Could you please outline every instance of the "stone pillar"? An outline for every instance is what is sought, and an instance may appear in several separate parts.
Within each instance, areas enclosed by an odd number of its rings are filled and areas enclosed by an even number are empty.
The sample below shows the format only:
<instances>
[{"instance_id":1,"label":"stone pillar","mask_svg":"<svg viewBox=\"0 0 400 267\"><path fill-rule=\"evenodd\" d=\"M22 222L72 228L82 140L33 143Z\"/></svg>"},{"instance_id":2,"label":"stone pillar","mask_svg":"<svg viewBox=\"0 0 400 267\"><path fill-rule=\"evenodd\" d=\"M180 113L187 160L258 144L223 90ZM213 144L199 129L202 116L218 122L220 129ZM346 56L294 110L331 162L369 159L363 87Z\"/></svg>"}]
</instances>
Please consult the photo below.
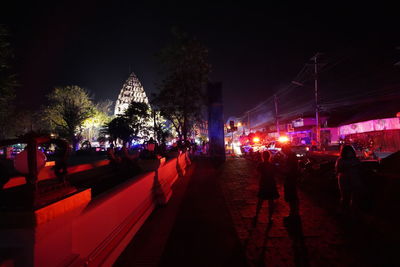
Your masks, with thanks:
<instances>
[{"instance_id":1,"label":"stone pillar","mask_svg":"<svg viewBox=\"0 0 400 267\"><path fill-rule=\"evenodd\" d=\"M222 85L219 81L218 83L209 83L207 88L208 98L208 125L209 147L209 155L217 160L225 161L225 152L224 129L223 109L222 94Z\"/></svg>"}]
</instances>

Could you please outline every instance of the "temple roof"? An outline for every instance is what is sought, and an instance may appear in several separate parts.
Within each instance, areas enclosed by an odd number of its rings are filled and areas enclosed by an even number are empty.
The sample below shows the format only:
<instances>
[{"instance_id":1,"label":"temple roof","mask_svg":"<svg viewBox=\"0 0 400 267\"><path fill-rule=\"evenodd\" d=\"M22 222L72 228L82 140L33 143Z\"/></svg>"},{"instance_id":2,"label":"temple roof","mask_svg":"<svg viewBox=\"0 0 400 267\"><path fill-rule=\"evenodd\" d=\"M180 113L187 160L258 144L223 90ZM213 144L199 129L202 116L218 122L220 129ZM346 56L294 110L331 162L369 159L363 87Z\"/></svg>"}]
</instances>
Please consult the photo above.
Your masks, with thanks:
<instances>
[{"instance_id":1,"label":"temple roof","mask_svg":"<svg viewBox=\"0 0 400 267\"><path fill-rule=\"evenodd\" d=\"M149 103L146 93L144 89L136 75L132 72L128 78L123 85L122 89L120 91L117 101L116 101L114 114L116 115L123 114L128 107L131 102L136 102Z\"/></svg>"}]
</instances>

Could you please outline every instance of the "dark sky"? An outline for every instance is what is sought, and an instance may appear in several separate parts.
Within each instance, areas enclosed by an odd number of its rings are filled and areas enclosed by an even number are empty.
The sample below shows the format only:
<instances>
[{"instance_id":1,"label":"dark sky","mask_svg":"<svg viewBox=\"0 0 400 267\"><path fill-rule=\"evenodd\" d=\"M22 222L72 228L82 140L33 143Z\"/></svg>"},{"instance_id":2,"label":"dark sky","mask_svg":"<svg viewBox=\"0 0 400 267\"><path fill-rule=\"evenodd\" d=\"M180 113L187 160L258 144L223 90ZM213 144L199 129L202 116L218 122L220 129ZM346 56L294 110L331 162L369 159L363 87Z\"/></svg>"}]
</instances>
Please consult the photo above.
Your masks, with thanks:
<instances>
[{"instance_id":1,"label":"dark sky","mask_svg":"<svg viewBox=\"0 0 400 267\"><path fill-rule=\"evenodd\" d=\"M400 44L400 22L394 6L343 3L322 1L318 5L301 3L295 4L282 1L266 1L262 4L250 1L218 1L207 3L203 1L186 1L182 3L174 1L139 1L147 4L139 4L134 1L108 1L104 3L89 0L80 2L68 1L55 1L38 4L14 1L1 10L1 22L9 26L16 57L15 65L22 84L18 92L20 103L35 108L45 103L45 96L54 86L76 84L89 89L94 95L96 100L108 99L115 100L123 83L128 76L130 69L136 73L148 94L156 90L155 83L159 77L157 63L154 54L169 41L171 27L176 26L197 37L209 48L212 69L211 81L223 81L225 108L225 116L238 115L287 85L303 67L316 51L324 52L323 60L331 67L321 75L321 92L328 97L347 90L366 90L375 89L388 83L400 83L400 71L392 65L400 59L400 50L395 50Z\"/></svg>"}]
</instances>

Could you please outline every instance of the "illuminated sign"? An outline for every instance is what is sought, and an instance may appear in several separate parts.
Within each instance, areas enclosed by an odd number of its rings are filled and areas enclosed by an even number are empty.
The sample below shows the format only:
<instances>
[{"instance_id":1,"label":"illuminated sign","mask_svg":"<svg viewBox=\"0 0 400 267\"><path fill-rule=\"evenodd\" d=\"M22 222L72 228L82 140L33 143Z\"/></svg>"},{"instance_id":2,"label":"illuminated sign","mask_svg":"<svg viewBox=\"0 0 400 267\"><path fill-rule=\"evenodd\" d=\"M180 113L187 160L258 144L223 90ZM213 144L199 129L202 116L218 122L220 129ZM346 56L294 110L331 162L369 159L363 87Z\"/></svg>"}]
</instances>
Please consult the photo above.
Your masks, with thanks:
<instances>
[{"instance_id":1,"label":"illuminated sign","mask_svg":"<svg viewBox=\"0 0 400 267\"><path fill-rule=\"evenodd\" d=\"M345 135L359 133L369 132L376 131L389 130L393 130L400 129L400 120L397 118L385 118L387 119L382 119L372 120L345 125L339 127L339 134L341 135Z\"/></svg>"},{"instance_id":2,"label":"illuminated sign","mask_svg":"<svg viewBox=\"0 0 400 267\"><path fill-rule=\"evenodd\" d=\"M314 126L315 124L315 118L301 118L297 119L293 121L292 120L293 127L297 127L310 126Z\"/></svg>"}]
</instances>

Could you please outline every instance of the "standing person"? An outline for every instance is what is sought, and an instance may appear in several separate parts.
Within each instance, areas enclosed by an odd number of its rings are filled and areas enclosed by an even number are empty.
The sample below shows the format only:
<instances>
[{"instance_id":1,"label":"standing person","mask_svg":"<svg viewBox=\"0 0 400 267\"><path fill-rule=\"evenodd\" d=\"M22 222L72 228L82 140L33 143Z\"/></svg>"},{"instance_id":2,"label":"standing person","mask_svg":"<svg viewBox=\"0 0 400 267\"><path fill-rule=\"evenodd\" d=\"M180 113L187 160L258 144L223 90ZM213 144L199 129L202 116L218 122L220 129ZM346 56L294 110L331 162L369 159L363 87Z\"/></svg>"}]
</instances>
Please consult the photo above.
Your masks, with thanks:
<instances>
[{"instance_id":1,"label":"standing person","mask_svg":"<svg viewBox=\"0 0 400 267\"><path fill-rule=\"evenodd\" d=\"M158 148L158 152L162 157L166 157L167 151L167 146L165 140L163 140Z\"/></svg>"},{"instance_id":2,"label":"standing person","mask_svg":"<svg viewBox=\"0 0 400 267\"><path fill-rule=\"evenodd\" d=\"M56 157L54 169L55 174L60 181L65 183L66 181L66 176L68 172L68 160L71 153L71 148L69 144L66 140L60 139L55 139L54 141L56 145L56 149L55 153Z\"/></svg>"},{"instance_id":3,"label":"standing person","mask_svg":"<svg viewBox=\"0 0 400 267\"><path fill-rule=\"evenodd\" d=\"M274 200L279 198L279 194L276 183L275 178L275 173L276 173L274 165L271 162L271 153L267 150L262 153L262 161L258 164L257 169L260 174L259 186L257 207L256 208L256 214L253 220L253 225L256 225L259 213L261 209L264 200L268 200L269 216L269 222L272 223L272 218L274 211L275 205Z\"/></svg>"},{"instance_id":4,"label":"standing person","mask_svg":"<svg viewBox=\"0 0 400 267\"><path fill-rule=\"evenodd\" d=\"M154 152L157 148L158 144L157 143L153 138L154 137L150 137L150 138L146 145L147 150L149 150L149 152L154 153Z\"/></svg>"},{"instance_id":5,"label":"standing person","mask_svg":"<svg viewBox=\"0 0 400 267\"><path fill-rule=\"evenodd\" d=\"M295 154L289 145L285 145L282 149L282 151L285 155L285 161L283 165L284 190L284 199L288 204L290 209L289 216L284 218L284 223L286 224L292 221L299 220L299 201L297 191L297 180L299 175L298 162L297 158Z\"/></svg>"},{"instance_id":6,"label":"standing person","mask_svg":"<svg viewBox=\"0 0 400 267\"><path fill-rule=\"evenodd\" d=\"M312 140L311 141L311 151L316 151L317 149L317 143L314 139Z\"/></svg>"},{"instance_id":7,"label":"standing person","mask_svg":"<svg viewBox=\"0 0 400 267\"><path fill-rule=\"evenodd\" d=\"M360 172L361 162L357 157L354 148L350 145L344 145L341 150L340 156L336 162L335 168L338 180L338 184L340 192L341 200L341 207L343 211L348 211L349 208L354 206L358 201L362 190L362 185L361 181Z\"/></svg>"},{"instance_id":8,"label":"standing person","mask_svg":"<svg viewBox=\"0 0 400 267\"><path fill-rule=\"evenodd\" d=\"M195 141L193 139L192 144L192 154L195 155L197 151L197 145Z\"/></svg>"}]
</instances>

